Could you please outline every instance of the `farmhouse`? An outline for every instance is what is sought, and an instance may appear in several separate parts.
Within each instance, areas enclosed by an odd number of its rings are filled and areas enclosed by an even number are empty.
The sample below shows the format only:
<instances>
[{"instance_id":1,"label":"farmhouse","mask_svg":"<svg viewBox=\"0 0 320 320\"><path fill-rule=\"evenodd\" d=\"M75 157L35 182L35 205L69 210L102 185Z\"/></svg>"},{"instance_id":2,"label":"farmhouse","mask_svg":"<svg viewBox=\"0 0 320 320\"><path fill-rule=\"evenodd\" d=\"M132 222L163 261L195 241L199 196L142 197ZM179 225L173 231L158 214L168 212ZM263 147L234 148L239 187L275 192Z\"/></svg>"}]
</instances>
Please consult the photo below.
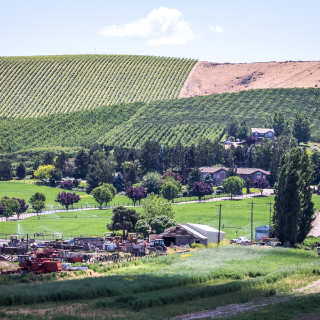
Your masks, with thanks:
<instances>
[{"instance_id":1,"label":"farmhouse","mask_svg":"<svg viewBox=\"0 0 320 320\"><path fill-rule=\"evenodd\" d=\"M267 178L270 174L270 172L268 171L256 168L236 168L237 175L241 178L245 180L249 179L251 182L255 179L258 178L262 178L267 179ZM202 172L204 178L207 174L210 174L212 178L214 178L217 186L221 185L222 181L227 177L227 171L230 169L223 167L199 167L200 171Z\"/></svg>"},{"instance_id":2,"label":"farmhouse","mask_svg":"<svg viewBox=\"0 0 320 320\"><path fill-rule=\"evenodd\" d=\"M273 129L255 128L251 128L251 132L252 136L253 136L259 141L260 141L265 137L272 141L275 139L275 133Z\"/></svg>"},{"instance_id":3,"label":"farmhouse","mask_svg":"<svg viewBox=\"0 0 320 320\"><path fill-rule=\"evenodd\" d=\"M209 226L200 224L194 224L189 223L185 224L177 224L179 225L163 230L165 231L156 238L163 239L166 246L175 245L179 246L182 245L190 245L190 246L194 243L199 243L205 245L209 243L217 243L218 241L219 230L213 228ZM220 231L220 242L225 238L225 232Z\"/></svg>"}]
</instances>

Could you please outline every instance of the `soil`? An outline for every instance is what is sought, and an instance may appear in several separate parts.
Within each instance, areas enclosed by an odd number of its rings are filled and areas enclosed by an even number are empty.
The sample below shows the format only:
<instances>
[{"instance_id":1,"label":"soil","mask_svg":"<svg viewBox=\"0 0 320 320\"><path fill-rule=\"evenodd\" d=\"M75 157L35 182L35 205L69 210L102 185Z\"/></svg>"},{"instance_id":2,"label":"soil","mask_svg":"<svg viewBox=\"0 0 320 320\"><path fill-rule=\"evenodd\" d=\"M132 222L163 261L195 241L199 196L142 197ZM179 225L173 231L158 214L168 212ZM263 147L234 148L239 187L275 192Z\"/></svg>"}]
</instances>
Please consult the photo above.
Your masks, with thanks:
<instances>
[{"instance_id":1,"label":"soil","mask_svg":"<svg viewBox=\"0 0 320 320\"><path fill-rule=\"evenodd\" d=\"M222 64L202 61L196 63L185 82L183 87L179 95L179 98L218 94L229 92L237 92L242 90L272 88L299 88L320 87L320 61L314 61L304 62L300 61L292 62L288 61L284 62L248 63L235 64L229 63Z\"/></svg>"},{"instance_id":2,"label":"soil","mask_svg":"<svg viewBox=\"0 0 320 320\"><path fill-rule=\"evenodd\" d=\"M210 310L192 313L187 315L179 316L169 320L184 320L199 319L208 317L215 318L222 318L234 316L244 312L253 311L257 310L268 305L287 301L290 299L287 297L278 298L272 297L263 299L259 299L259 301L251 301L246 303L238 304L230 304L225 306L219 307L214 310Z\"/></svg>"}]
</instances>

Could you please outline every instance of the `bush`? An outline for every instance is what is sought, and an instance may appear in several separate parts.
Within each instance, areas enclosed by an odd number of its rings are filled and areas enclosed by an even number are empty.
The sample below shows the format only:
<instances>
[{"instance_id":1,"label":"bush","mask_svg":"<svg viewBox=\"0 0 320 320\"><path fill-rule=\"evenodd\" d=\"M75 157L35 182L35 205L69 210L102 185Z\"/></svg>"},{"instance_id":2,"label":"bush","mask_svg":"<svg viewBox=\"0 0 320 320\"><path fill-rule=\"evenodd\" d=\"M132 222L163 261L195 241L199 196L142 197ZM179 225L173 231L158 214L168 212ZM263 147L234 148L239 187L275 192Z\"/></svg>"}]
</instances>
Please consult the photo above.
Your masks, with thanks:
<instances>
[{"instance_id":1,"label":"bush","mask_svg":"<svg viewBox=\"0 0 320 320\"><path fill-rule=\"evenodd\" d=\"M197 249L202 249L206 247L202 244L198 243L193 243L192 246L192 248Z\"/></svg>"}]
</instances>

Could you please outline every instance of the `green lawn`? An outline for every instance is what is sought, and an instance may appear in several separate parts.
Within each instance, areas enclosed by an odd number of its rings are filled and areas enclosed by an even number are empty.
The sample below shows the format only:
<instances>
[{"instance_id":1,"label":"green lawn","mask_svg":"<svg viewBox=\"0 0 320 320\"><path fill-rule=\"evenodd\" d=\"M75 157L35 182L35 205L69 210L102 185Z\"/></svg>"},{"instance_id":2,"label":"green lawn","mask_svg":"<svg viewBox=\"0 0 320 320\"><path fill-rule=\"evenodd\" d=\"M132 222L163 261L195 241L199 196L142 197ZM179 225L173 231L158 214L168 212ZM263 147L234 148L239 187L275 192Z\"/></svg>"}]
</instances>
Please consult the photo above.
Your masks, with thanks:
<instances>
[{"instance_id":1,"label":"green lawn","mask_svg":"<svg viewBox=\"0 0 320 320\"><path fill-rule=\"evenodd\" d=\"M55 188L44 186L38 186L34 184L26 183L8 182L0 181L0 198L5 196L25 199L26 202L28 202L30 198L34 193L39 192L44 193L46 197L46 201L47 209L52 209L52 206L56 206L60 204L54 201L59 193L64 191L69 192L74 192L71 191ZM80 202L75 205L77 206L98 205L92 196L88 195L84 192L76 192L81 198ZM116 196L112 202L112 205L131 205L132 201L128 198L124 196Z\"/></svg>"}]
</instances>

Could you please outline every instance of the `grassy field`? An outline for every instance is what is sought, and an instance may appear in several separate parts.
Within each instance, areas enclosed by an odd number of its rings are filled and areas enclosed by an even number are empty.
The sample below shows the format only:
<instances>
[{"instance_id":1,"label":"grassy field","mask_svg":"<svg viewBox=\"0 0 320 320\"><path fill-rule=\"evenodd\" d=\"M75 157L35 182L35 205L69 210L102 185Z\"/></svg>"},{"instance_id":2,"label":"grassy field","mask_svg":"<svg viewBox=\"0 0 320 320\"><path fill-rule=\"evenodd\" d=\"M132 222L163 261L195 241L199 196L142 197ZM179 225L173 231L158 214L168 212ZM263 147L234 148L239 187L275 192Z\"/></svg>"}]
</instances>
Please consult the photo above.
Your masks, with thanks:
<instances>
[{"instance_id":1,"label":"grassy field","mask_svg":"<svg viewBox=\"0 0 320 320\"><path fill-rule=\"evenodd\" d=\"M47 210L53 209L53 205L54 206L60 205L55 200L59 192L74 192L72 191L66 190L44 186L39 186L32 184L26 183L8 182L0 181L0 198L5 196L25 199L26 202L28 202L30 198L34 193L39 192L44 193L46 197ZM76 204L75 207L79 206L94 205L98 205L91 195L89 195L84 192L75 192L81 197L81 201ZM128 198L124 196L115 196L112 202L112 205L131 205L132 201Z\"/></svg>"},{"instance_id":2,"label":"grassy field","mask_svg":"<svg viewBox=\"0 0 320 320\"><path fill-rule=\"evenodd\" d=\"M231 239L241 236L251 237L251 202L254 201L254 218L253 227L255 228L269 223L270 207L267 203L273 202L274 197L258 197L253 199L233 200L227 200L219 202L197 203L174 205L175 218L178 223L202 223L218 229L218 209L217 205L222 204L221 226L221 230L226 233L226 238ZM33 217L19 221L13 221L3 222L0 224L1 232L10 234L17 233L29 233L33 234L37 231L49 234L62 234L66 237L83 235L88 236L97 234L101 236L108 231L106 227L112 216L112 210L87 210L72 212L62 212L41 216L39 221L38 217ZM320 197L314 195L314 201L318 210L320 207ZM138 212L142 211L142 207L135 207Z\"/></svg>"},{"instance_id":3,"label":"grassy field","mask_svg":"<svg viewBox=\"0 0 320 320\"><path fill-rule=\"evenodd\" d=\"M320 261L315 251L307 251L295 249L250 247L231 245L212 249L202 249L179 255L170 255L151 259L145 258L127 262L111 267L101 264L90 265L90 270L100 277L79 278L75 275L53 275L33 277L29 275L12 277L12 279L21 283L12 285L10 279L0 275L0 305L2 312L0 316L7 319L24 319L23 312L28 313L28 320L38 320L50 317L57 320L69 315L68 319L123 319L127 320L164 319L193 312L212 309L229 304L242 303L255 299L263 299L281 292L280 298L286 297L292 300L291 290L305 285L317 279L320 273ZM62 277L69 280L61 281ZM277 318L261 318L265 319L279 319ZM12 312L9 316L6 311Z\"/></svg>"},{"instance_id":4,"label":"grassy field","mask_svg":"<svg viewBox=\"0 0 320 320\"><path fill-rule=\"evenodd\" d=\"M12 117L14 118L37 117L48 114L65 113L78 110L96 108L101 106L140 101L146 102L159 99L171 99L177 97L184 83L196 60L188 59L126 55L65 55L63 56L7 57L0 57L0 116Z\"/></svg>"}]
</instances>

